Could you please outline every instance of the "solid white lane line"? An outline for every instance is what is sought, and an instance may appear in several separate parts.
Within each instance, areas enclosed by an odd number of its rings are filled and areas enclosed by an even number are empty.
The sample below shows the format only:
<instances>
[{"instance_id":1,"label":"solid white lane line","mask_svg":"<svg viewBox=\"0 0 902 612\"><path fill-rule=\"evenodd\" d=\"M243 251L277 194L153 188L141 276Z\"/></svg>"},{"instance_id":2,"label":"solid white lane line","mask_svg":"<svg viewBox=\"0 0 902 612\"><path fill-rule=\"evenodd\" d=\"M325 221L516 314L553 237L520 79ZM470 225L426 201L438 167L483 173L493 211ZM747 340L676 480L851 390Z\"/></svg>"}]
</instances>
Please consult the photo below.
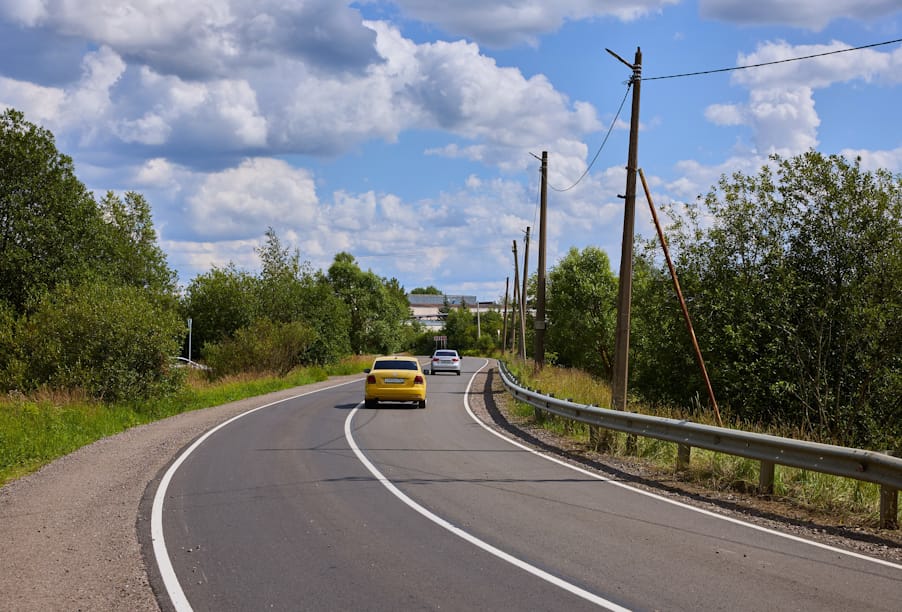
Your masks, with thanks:
<instances>
[{"instance_id":1,"label":"solid white lane line","mask_svg":"<svg viewBox=\"0 0 902 612\"><path fill-rule=\"evenodd\" d=\"M358 447L352 433L351 423L359 409L359 405L351 411L345 422L345 435L348 443L360 461L381 484L400 500L408 506L429 520L457 536L487 552L539 578L592 603L614 612L629 612L629 608L625 608L583 589L511 555L495 547L433 513L409 497L399 489L387 478L383 475Z\"/></svg>"},{"instance_id":2,"label":"solid white lane line","mask_svg":"<svg viewBox=\"0 0 902 612\"><path fill-rule=\"evenodd\" d=\"M151 535L154 553L164 586L173 606L177 612L191 612L192 608L179 582L168 554L163 531L162 514L164 501L168 487L176 471L188 457L195 450L214 433L220 429L245 416L268 407L309 395L359 382L357 379L289 397L254 408L233 417L206 432L185 450L172 464L163 476L155 494L152 506L151 527Z\"/></svg>"},{"instance_id":3,"label":"solid white lane line","mask_svg":"<svg viewBox=\"0 0 902 612\"><path fill-rule=\"evenodd\" d=\"M839 554L896 569L902 570L902 565L881 559L842 549L808 539L774 530L738 519L703 509L625 484L579 467L552 456L536 450L491 428L475 415L470 406L468 400L472 383L475 377L475 373L467 387L464 397L465 408L472 419L490 433L515 446L543 458L590 477L678 507L765 533ZM489 363L488 359L476 373L484 369Z\"/></svg>"}]
</instances>

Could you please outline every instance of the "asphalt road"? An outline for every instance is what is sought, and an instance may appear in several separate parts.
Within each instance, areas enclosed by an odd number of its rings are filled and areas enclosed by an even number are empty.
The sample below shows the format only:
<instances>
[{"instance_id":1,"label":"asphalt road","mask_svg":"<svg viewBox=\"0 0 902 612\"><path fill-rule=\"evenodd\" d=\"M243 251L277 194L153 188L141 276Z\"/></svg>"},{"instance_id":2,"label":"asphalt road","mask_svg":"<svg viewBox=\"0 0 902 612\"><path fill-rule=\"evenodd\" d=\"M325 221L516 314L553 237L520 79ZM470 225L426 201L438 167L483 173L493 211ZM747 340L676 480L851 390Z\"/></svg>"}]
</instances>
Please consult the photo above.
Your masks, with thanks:
<instances>
[{"instance_id":1,"label":"asphalt road","mask_svg":"<svg viewBox=\"0 0 902 612\"><path fill-rule=\"evenodd\" d=\"M466 387L483 360L466 358L463 376L429 375L427 410L398 405L362 409L363 380L292 398L251 412L213 431L173 465L164 478L165 491L154 495L162 509L154 554L166 546L163 572L151 577L163 607L203 610L574 610L603 608L641 610L899 610L902 605L902 568L720 517L552 461L502 438L482 426L466 409Z\"/></svg>"}]
</instances>

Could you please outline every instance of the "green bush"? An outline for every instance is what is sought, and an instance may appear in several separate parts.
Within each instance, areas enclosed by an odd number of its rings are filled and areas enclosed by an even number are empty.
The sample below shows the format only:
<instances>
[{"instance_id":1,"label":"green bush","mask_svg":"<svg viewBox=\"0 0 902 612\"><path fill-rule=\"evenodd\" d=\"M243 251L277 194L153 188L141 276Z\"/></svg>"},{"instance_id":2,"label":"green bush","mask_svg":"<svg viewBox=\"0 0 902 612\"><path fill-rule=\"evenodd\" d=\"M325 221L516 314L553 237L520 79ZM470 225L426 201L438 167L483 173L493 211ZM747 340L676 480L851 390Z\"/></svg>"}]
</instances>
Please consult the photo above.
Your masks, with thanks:
<instances>
[{"instance_id":1,"label":"green bush","mask_svg":"<svg viewBox=\"0 0 902 612\"><path fill-rule=\"evenodd\" d=\"M20 320L16 338L24 356L24 367L19 382L25 391L44 386L59 389L82 389L92 397L105 400L148 397L169 392L178 386L182 378L173 361L186 331L177 313L157 306L145 290L134 287L114 286L95 280L75 287L64 284L37 300L32 313Z\"/></svg>"},{"instance_id":2,"label":"green bush","mask_svg":"<svg viewBox=\"0 0 902 612\"><path fill-rule=\"evenodd\" d=\"M25 365L23 359L22 348L18 339L19 320L13 309L8 303L0 301L0 389L11 390L20 388L23 382Z\"/></svg>"},{"instance_id":3,"label":"green bush","mask_svg":"<svg viewBox=\"0 0 902 612\"><path fill-rule=\"evenodd\" d=\"M212 369L214 375L219 377L242 372L276 372L283 376L296 367L302 365L303 355L316 340L317 333L308 326L299 322L278 323L265 319L258 319L249 326L237 330L233 337L216 343L205 344L203 351L205 361Z\"/></svg>"}]
</instances>

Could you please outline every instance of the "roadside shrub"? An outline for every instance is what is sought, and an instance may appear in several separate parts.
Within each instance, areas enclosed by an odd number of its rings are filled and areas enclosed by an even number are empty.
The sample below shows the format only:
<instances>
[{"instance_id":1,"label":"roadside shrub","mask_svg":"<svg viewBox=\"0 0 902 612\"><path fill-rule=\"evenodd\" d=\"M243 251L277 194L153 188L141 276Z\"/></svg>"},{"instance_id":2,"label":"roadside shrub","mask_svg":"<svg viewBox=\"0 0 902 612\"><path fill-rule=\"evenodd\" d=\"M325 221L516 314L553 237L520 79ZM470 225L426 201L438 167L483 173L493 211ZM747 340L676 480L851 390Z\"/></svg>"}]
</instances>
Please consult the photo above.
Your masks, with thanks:
<instances>
[{"instance_id":1,"label":"roadside shrub","mask_svg":"<svg viewBox=\"0 0 902 612\"><path fill-rule=\"evenodd\" d=\"M19 342L19 320L10 304L0 301L0 389L5 390L19 389L23 385L24 371L25 365L23 360L22 348Z\"/></svg>"},{"instance_id":2,"label":"roadside shrub","mask_svg":"<svg viewBox=\"0 0 902 612\"><path fill-rule=\"evenodd\" d=\"M312 328L300 322L277 323L267 319L257 319L249 326L237 330L232 338L228 338L216 343L208 343L204 345L203 352L205 363L212 368L215 377L219 377L242 372L276 372L283 376L296 367L302 365L303 356L307 350L317 339L317 334Z\"/></svg>"},{"instance_id":3,"label":"roadside shrub","mask_svg":"<svg viewBox=\"0 0 902 612\"><path fill-rule=\"evenodd\" d=\"M135 287L113 286L101 281L90 281L78 286L62 285L38 300L32 313L20 323L18 338L25 356L24 371L20 381L27 391L44 386L59 389L82 389L92 397L104 400L144 398L169 392L178 386L183 377L173 362L186 331L177 312L161 308L145 290Z\"/></svg>"}]
</instances>

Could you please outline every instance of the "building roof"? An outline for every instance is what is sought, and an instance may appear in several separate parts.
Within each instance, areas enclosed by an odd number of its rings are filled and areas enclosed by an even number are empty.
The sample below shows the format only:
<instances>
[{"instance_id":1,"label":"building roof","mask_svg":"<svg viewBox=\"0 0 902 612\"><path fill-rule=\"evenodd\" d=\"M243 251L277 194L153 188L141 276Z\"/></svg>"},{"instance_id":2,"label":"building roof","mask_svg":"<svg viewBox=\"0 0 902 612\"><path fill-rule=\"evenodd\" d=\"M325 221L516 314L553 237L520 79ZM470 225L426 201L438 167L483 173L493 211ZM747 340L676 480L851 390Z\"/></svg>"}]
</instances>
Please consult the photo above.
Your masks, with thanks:
<instances>
[{"instance_id":1,"label":"building roof","mask_svg":"<svg viewBox=\"0 0 902 612\"><path fill-rule=\"evenodd\" d=\"M407 296L410 306L444 306L446 299L450 306L459 307L463 303L472 306L476 304L477 300L476 296L460 295L445 295L423 294L410 294Z\"/></svg>"}]
</instances>

